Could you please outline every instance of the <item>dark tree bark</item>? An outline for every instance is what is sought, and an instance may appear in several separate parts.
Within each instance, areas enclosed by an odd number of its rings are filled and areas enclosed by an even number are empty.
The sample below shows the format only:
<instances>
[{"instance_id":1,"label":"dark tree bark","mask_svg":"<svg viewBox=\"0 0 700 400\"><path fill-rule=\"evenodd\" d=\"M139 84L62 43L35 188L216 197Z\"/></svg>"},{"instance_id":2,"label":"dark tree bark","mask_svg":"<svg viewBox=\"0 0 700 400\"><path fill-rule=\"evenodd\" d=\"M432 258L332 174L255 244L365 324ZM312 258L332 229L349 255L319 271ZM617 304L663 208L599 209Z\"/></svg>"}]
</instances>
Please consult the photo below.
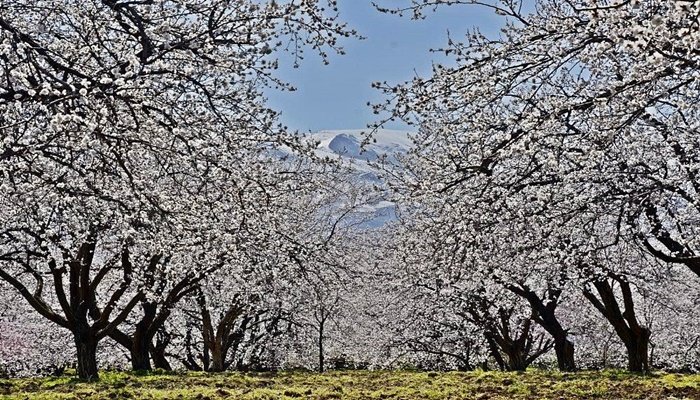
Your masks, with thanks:
<instances>
[{"instance_id":1,"label":"dark tree bark","mask_svg":"<svg viewBox=\"0 0 700 400\"><path fill-rule=\"evenodd\" d=\"M84 325L74 331L74 340L76 348L77 360L77 372L80 379L87 381L93 381L98 379L99 377L96 352L97 352L97 338L91 334L89 326Z\"/></svg>"},{"instance_id":2,"label":"dark tree bark","mask_svg":"<svg viewBox=\"0 0 700 400\"><path fill-rule=\"evenodd\" d=\"M204 371L204 369L197 361L194 350L196 351L197 345L193 339L192 331L197 328L190 322L186 322L186 329L184 341L185 341L185 355L176 357L189 371ZM203 357L207 357L206 359L202 359L203 365L208 367L209 362L208 359L208 351L203 351Z\"/></svg>"},{"instance_id":3,"label":"dark tree bark","mask_svg":"<svg viewBox=\"0 0 700 400\"><path fill-rule=\"evenodd\" d=\"M652 204L647 200L644 204L644 213L651 227L651 234L663 247L663 249L658 249L650 243L648 239L642 235L638 235L641 242L649 253L663 261L685 265L696 275L700 276L700 257L687 246L685 246L674 239L672 235L667 231L662 222L656 205ZM632 225L638 225L632 219Z\"/></svg>"},{"instance_id":4,"label":"dark tree bark","mask_svg":"<svg viewBox=\"0 0 700 400\"><path fill-rule=\"evenodd\" d=\"M151 370L150 355L150 350L151 342L144 332L138 332L137 328L137 334L135 334L131 351L132 370L139 371Z\"/></svg>"},{"instance_id":5,"label":"dark tree bark","mask_svg":"<svg viewBox=\"0 0 700 400\"><path fill-rule=\"evenodd\" d=\"M340 298L335 297L331 305L327 306L323 301L314 312L314 317L316 324L312 326L316 331L317 335L318 355L318 364L319 362L318 371L322 374L325 370L325 352L324 348L325 330L327 324L332 316L333 311L338 304Z\"/></svg>"},{"instance_id":6,"label":"dark tree bark","mask_svg":"<svg viewBox=\"0 0 700 400\"><path fill-rule=\"evenodd\" d=\"M116 329L109 336L129 352L132 370L139 371L151 370L150 356L151 350L151 336L148 329L153 319L155 311L155 306L151 306L149 302L142 302L142 307L144 314L142 318L136 325L134 332L130 335Z\"/></svg>"},{"instance_id":7,"label":"dark tree bark","mask_svg":"<svg viewBox=\"0 0 700 400\"><path fill-rule=\"evenodd\" d=\"M550 334L554 341L554 347L557 359L558 368L562 371L575 371L576 367L574 355L574 345L568 338L568 331L562 327L555 313L561 293L561 289L547 289L545 299L541 298L537 293L524 284L509 284L505 287L512 292L528 301L534 313L533 317L536 323L537 323Z\"/></svg>"},{"instance_id":8,"label":"dark tree bark","mask_svg":"<svg viewBox=\"0 0 700 400\"><path fill-rule=\"evenodd\" d=\"M576 371L575 358L575 350L574 345L568 338L568 333L565 331L559 331L554 328L555 334L550 333L554 338L554 347L559 370L564 371Z\"/></svg>"},{"instance_id":9,"label":"dark tree bark","mask_svg":"<svg viewBox=\"0 0 700 400\"><path fill-rule=\"evenodd\" d=\"M163 326L161 329L159 329L156 335L155 343L151 347L151 356L153 363L154 367L162 370L171 371L172 367L166 356L166 350L171 341L172 338Z\"/></svg>"},{"instance_id":10,"label":"dark tree bark","mask_svg":"<svg viewBox=\"0 0 700 400\"><path fill-rule=\"evenodd\" d=\"M650 368L648 361L650 330L640 325L635 314L632 292L630 285L625 276L609 273L608 278L613 282L618 284L623 298L624 311L621 310L613 287L607 279L595 280L593 284L600 298L587 289L582 293L591 303L610 323L625 346L628 357L628 369L633 372L648 372Z\"/></svg>"},{"instance_id":11,"label":"dark tree bark","mask_svg":"<svg viewBox=\"0 0 700 400\"><path fill-rule=\"evenodd\" d=\"M133 332L129 334L119 330L114 330L110 336L129 352L133 370L151 370L152 345L153 340L158 331L162 330L173 309L182 298L196 290L198 282L206 275L201 274L194 276L186 276L173 286L161 302L152 301L144 298L141 302L142 317L136 324ZM167 278L162 276L158 266L163 260L162 255L154 255L149 260L146 272L146 285L157 291L163 291L167 282ZM170 368L165 355L165 348L161 349L157 367L166 369Z\"/></svg>"},{"instance_id":12,"label":"dark tree bark","mask_svg":"<svg viewBox=\"0 0 700 400\"><path fill-rule=\"evenodd\" d=\"M151 353L152 360L155 368L167 371L172 371L172 367L167 357L166 358L165 348L153 347Z\"/></svg>"},{"instance_id":13,"label":"dark tree bark","mask_svg":"<svg viewBox=\"0 0 700 400\"><path fill-rule=\"evenodd\" d=\"M319 373L323 373L325 369L324 350L324 338L325 318L319 321L318 332L318 345L319 353L318 351Z\"/></svg>"},{"instance_id":14,"label":"dark tree bark","mask_svg":"<svg viewBox=\"0 0 700 400\"><path fill-rule=\"evenodd\" d=\"M523 371L540 356L548 351L552 348L552 342L546 339L541 335L534 336L532 328L532 318L528 318L522 322L520 329L514 333L510 326L510 319L512 315L512 310L502 309L499 312L499 319L498 323L487 327L484 334L489 345L490 352L501 370L512 371Z\"/></svg>"},{"instance_id":15,"label":"dark tree bark","mask_svg":"<svg viewBox=\"0 0 700 400\"><path fill-rule=\"evenodd\" d=\"M247 368L242 357L259 348L265 338L276 335L276 330L282 316L265 309L249 310L251 304L257 301L256 297L242 298L235 298L227 308L222 309L217 322L215 323L205 297L201 290L197 290L194 299L197 305L199 317L197 321L188 322L185 338L185 355L175 356L190 370L199 371L220 372L225 371L233 367L240 370ZM200 330L202 337L202 343L195 343L192 339L192 330Z\"/></svg>"},{"instance_id":16,"label":"dark tree bark","mask_svg":"<svg viewBox=\"0 0 700 400\"><path fill-rule=\"evenodd\" d=\"M499 307L495 315L491 309L493 304L485 298L473 293L469 297L468 306L459 315L474 324L482 328L489 350L499 369L509 371L523 371L540 356L552 349L552 341L547 339L541 334L535 335L533 329L534 312L530 317L517 321L518 329L511 329L513 316L515 312L514 308Z\"/></svg>"},{"instance_id":17,"label":"dark tree bark","mask_svg":"<svg viewBox=\"0 0 700 400\"><path fill-rule=\"evenodd\" d=\"M507 370L507 365L496 342L493 338L491 334L485 332L485 336L487 343L489 347L489 351L491 355L494 359L498 368L503 371Z\"/></svg>"},{"instance_id":18,"label":"dark tree bark","mask_svg":"<svg viewBox=\"0 0 700 400\"><path fill-rule=\"evenodd\" d=\"M81 245L75 255L64 250L62 267L58 267L56 261L52 258L47 261L53 280L53 288L63 315L59 315L44 302L42 295L44 283L43 278L32 265L27 262L21 263L37 280L37 289L32 294L22 282L0 268L0 278L6 281L16 289L34 309L46 318L71 332L73 336L77 355L77 373L81 380L99 380L96 358L96 351L99 341L113 332L122 324L133 309L144 297L141 292L136 292L121 310L114 316L117 305L131 286L132 276L132 266L130 262L128 246L123 248L120 255L121 260L122 278L121 282L111 294L106 304L101 309L96 300L100 283L115 267L114 263L107 262L93 275L93 258L97 242L97 229L93 229L86 242ZM67 293L66 294L64 277L68 275Z\"/></svg>"},{"instance_id":19,"label":"dark tree bark","mask_svg":"<svg viewBox=\"0 0 700 400\"><path fill-rule=\"evenodd\" d=\"M245 334L250 317L245 314L243 306L234 301L223 313L215 328L213 324L210 311L203 294L200 290L197 295L197 302L199 306L202 317L202 330L204 342L204 370L212 372L223 372L228 368L230 363L226 360L232 347L237 347ZM241 325L236 330L236 325L239 321Z\"/></svg>"}]
</instances>

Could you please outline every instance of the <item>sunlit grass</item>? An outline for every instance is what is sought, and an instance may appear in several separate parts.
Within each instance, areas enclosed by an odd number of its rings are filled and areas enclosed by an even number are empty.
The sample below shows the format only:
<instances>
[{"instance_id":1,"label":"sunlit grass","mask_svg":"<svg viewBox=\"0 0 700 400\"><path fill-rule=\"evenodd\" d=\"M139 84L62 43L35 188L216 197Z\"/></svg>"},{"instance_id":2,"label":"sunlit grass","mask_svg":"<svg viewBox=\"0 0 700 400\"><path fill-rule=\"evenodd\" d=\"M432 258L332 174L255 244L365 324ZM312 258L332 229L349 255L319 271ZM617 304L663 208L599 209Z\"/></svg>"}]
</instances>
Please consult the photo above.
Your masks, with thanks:
<instances>
[{"instance_id":1,"label":"sunlit grass","mask_svg":"<svg viewBox=\"0 0 700 400\"><path fill-rule=\"evenodd\" d=\"M655 373L647 375L639 375L616 370L593 372L563 373L533 369L523 373L511 372L476 371L467 373L455 372L348 371L319 374L300 372L261 373L253 374L231 373L217 374L195 373L161 373L141 374L103 371L99 382L89 383L80 382L73 376L43 378L0 380L0 399L248 399L444 399L694 399L700 399L700 375Z\"/></svg>"}]
</instances>

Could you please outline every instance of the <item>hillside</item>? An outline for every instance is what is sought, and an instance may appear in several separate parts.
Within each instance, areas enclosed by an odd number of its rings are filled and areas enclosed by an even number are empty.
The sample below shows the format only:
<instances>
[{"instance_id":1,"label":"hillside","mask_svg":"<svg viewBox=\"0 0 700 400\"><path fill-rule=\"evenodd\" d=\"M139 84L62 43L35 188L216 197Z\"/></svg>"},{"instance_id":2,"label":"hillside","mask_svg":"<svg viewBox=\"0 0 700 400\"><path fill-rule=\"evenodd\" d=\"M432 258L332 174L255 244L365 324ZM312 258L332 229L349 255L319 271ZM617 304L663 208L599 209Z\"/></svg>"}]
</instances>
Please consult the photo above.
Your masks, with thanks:
<instances>
[{"instance_id":1,"label":"hillside","mask_svg":"<svg viewBox=\"0 0 700 400\"><path fill-rule=\"evenodd\" d=\"M316 155L320 157L340 161L354 172L354 180L362 184L381 186L385 185L380 176L382 166L386 165L399 166L400 158L408 152L412 145L410 137L411 132L392 130L378 130L371 135L371 140L367 140L367 134L369 130L356 129L354 130L326 130L309 134L306 138L317 142ZM364 228L373 228L380 227L396 218L395 204L385 199L380 199L363 207L360 211L369 217L368 221L360 226Z\"/></svg>"}]
</instances>

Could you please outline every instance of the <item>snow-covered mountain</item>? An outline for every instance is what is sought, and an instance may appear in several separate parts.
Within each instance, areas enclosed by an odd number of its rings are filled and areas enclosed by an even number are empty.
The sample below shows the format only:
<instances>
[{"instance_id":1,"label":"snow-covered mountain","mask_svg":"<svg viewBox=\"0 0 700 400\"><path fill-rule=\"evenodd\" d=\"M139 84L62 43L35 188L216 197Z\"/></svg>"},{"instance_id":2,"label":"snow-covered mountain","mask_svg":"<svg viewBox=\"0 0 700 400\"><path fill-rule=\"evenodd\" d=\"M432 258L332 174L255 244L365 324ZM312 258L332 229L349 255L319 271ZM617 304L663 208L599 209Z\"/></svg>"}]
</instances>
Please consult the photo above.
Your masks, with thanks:
<instances>
[{"instance_id":1,"label":"snow-covered mountain","mask_svg":"<svg viewBox=\"0 0 700 400\"><path fill-rule=\"evenodd\" d=\"M341 158L352 162L357 170L370 171L375 169L369 163L376 162L385 157L387 161L392 162L396 160L396 156L405 154L411 146L410 132L393 130L379 130L373 133L369 142L363 148L362 144L366 140L369 130L326 130L311 134L307 137L319 142L316 152L320 156L327 156L333 158Z\"/></svg>"},{"instance_id":2,"label":"snow-covered mountain","mask_svg":"<svg viewBox=\"0 0 700 400\"><path fill-rule=\"evenodd\" d=\"M345 162L355 173L351 179L356 179L364 183L382 186L378 166L386 163L398 165L400 156L407 153L413 143L410 138L411 132L392 130L380 130L373 132L368 142L367 134L370 130L326 130L306 135L317 143L316 155ZM361 226L368 228L380 227L396 218L396 208L394 204L384 199L363 206L361 212L370 219Z\"/></svg>"}]
</instances>

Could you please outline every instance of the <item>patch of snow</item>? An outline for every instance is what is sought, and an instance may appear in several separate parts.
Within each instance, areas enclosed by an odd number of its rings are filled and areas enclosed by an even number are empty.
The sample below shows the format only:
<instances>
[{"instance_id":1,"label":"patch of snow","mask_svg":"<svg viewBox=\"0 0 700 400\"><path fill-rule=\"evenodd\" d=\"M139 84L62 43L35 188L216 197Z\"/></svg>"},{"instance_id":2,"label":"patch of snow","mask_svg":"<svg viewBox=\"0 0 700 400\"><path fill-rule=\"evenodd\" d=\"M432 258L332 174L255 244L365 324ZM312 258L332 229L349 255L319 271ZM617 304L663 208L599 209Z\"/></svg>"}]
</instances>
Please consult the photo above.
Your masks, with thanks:
<instances>
[{"instance_id":1,"label":"patch of snow","mask_svg":"<svg viewBox=\"0 0 700 400\"><path fill-rule=\"evenodd\" d=\"M349 162L355 170L366 172L377 171L372 164L386 162L394 164L398 162L398 157L406 153L412 145L411 132L392 130L378 130L372 133L370 138L366 138L371 130L326 130L310 134L306 137L317 142L316 155L322 157L328 157L332 159L338 159Z\"/></svg>"},{"instance_id":2,"label":"patch of snow","mask_svg":"<svg viewBox=\"0 0 700 400\"><path fill-rule=\"evenodd\" d=\"M383 183L380 177L379 164L386 163L398 165L400 156L406 154L413 144L411 137L412 132L391 130L380 130L373 132L368 140L369 130L326 130L309 134L306 137L317 142L316 155L346 162L355 173L352 179L381 186ZM396 213L395 204L385 200L381 200L375 203L363 205L359 212L370 218L360 226L367 229L379 227L396 219Z\"/></svg>"}]
</instances>

